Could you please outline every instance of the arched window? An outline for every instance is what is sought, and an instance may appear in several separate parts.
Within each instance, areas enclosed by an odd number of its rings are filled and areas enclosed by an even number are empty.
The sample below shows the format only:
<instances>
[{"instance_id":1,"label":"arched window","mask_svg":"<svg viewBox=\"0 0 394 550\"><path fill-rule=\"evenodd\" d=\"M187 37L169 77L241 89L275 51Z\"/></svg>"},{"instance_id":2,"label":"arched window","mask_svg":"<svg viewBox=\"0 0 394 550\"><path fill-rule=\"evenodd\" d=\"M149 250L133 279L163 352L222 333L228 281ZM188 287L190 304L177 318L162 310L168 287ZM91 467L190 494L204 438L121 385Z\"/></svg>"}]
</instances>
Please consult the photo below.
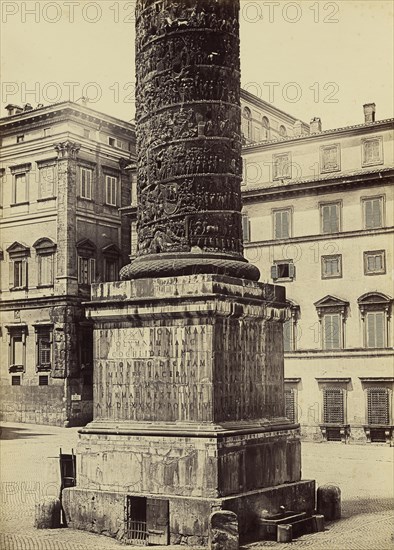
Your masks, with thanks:
<instances>
[{"instance_id":1,"label":"arched window","mask_svg":"<svg viewBox=\"0 0 394 550\"><path fill-rule=\"evenodd\" d=\"M36 252L38 267L38 286L52 286L54 283L54 260L56 248L56 244L49 238L41 238L34 243L33 247L35 248Z\"/></svg>"},{"instance_id":2,"label":"arched window","mask_svg":"<svg viewBox=\"0 0 394 550\"><path fill-rule=\"evenodd\" d=\"M270 124L269 119L265 116L264 115L262 119L263 133L263 139L265 140L269 140L270 138Z\"/></svg>"},{"instance_id":3,"label":"arched window","mask_svg":"<svg viewBox=\"0 0 394 550\"><path fill-rule=\"evenodd\" d=\"M251 141L252 135L252 115L250 110L248 107L244 107L242 114L242 131L243 137L246 142Z\"/></svg>"},{"instance_id":4,"label":"arched window","mask_svg":"<svg viewBox=\"0 0 394 550\"><path fill-rule=\"evenodd\" d=\"M286 126L280 125L279 128L279 133L280 137L286 137L287 135L287 131L285 127Z\"/></svg>"}]
</instances>

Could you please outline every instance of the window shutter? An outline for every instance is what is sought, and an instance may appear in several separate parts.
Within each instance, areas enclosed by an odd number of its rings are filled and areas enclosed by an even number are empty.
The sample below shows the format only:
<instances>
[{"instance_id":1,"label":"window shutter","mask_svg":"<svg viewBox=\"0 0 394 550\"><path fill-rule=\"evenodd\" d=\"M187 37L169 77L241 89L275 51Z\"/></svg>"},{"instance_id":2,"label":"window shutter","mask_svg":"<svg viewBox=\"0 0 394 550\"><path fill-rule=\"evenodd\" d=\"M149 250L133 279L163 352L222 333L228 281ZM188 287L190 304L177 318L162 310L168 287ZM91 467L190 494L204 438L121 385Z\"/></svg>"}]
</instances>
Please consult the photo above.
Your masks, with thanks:
<instances>
[{"instance_id":1,"label":"window shutter","mask_svg":"<svg viewBox=\"0 0 394 550\"><path fill-rule=\"evenodd\" d=\"M324 344L325 349L338 349L341 347L340 314L326 314L324 317Z\"/></svg>"},{"instance_id":2,"label":"window shutter","mask_svg":"<svg viewBox=\"0 0 394 550\"><path fill-rule=\"evenodd\" d=\"M289 273L289 278L294 278L295 276L295 265L291 262L290 261L288 265Z\"/></svg>"},{"instance_id":3,"label":"window shutter","mask_svg":"<svg viewBox=\"0 0 394 550\"><path fill-rule=\"evenodd\" d=\"M82 272L82 259L79 255L78 258L78 283L81 284L83 283Z\"/></svg>"},{"instance_id":4,"label":"window shutter","mask_svg":"<svg viewBox=\"0 0 394 550\"><path fill-rule=\"evenodd\" d=\"M293 347L293 337L292 339L293 320L289 318L283 325L284 352L292 351Z\"/></svg>"},{"instance_id":5,"label":"window shutter","mask_svg":"<svg viewBox=\"0 0 394 550\"><path fill-rule=\"evenodd\" d=\"M385 342L384 319L385 315L384 312L379 312L375 313L375 335L376 347L381 348L385 347Z\"/></svg>"},{"instance_id":6,"label":"window shutter","mask_svg":"<svg viewBox=\"0 0 394 550\"><path fill-rule=\"evenodd\" d=\"M27 287L28 273L28 264L26 260L23 260L21 264L21 285L24 289L25 288Z\"/></svg>"},{"instance_id":7,"label":"window shutter","mask_svg":"<svg viewBox=\"0 0 394 550\"><path fill-rule=\"evenodd\" d=\"M281 234L282 238L288 238L289 236L289 212L287 211L283 211L282 214L282 223Z\"/></svg>"},{"instance_id":8,"label":"window shutter","mask_svg":"<svg viewBox=\"0 0 394 550\"><path fill-rule=\"evenodd\" d=\"M15 274L15 262L11 261L10 260L9 267L9 287L12 288L15 286L14 278Z\"/></svg>"},{"instance_id":9,"label":"window shutter","mask_svg":"<svg viewBox=\"0 0 394 550\"><path fill-rule=\"evenodd\" d=\"M328 388L323 391L323 422L330 424L344 424L345 419L344 408L344 390L337 388Z\"/></svg>"},{"instance_id":10,"label":"window shutter","mask_svg":"<svg viewBox=\"0 0 394 550\"><path fill-rule=\"evenodd\" d=\"M369 388L367 391L367 424L388 425L390 421L389 416L389 392L387 388Z\"/></svg>"},{"instance_id":11,"label":"window shutter","mask_svg":"<svg viewBox=\"0 0 394 550\"><path fill-rule=\"evenodd\" d=\"M328 206L323 206L322 209L322 217L323 233L329 233L331 228L330 221L330 207Z\"/></svg>"},{"instance_id":12,"label":"window shutter","mask_svg":"<svg viewBox=\"0 0 394 550\"><path fill-rule=\"evenodd\" d=\"M249 219L247 215L243 215L242 218L243 241L249 241L250 239L250 223Z\"/></svg>"},{"instance_id":13,"label":"window shutter","mask_svg":"<svg viewBox=\"0 0 394 550\"><path fill-rule=\"evenodd\" d=\"M94 258L90 258L89 261L89 284L95 282L96 276L96 261Z\"/></svg>"},{"instance_id":14,"label":"window shutter","mask_svg":"<svg viewBox=\"0 0 394 550\"><path fill-rule=\"evenodd\" d=\"M271 266L271 278L275 280L276 279L278 278L278 267L276 264Z\"/></svg>"},{"instance_id":15,"label":"window shutter","mask_svg":"<svg viewBox=\"0 0 394 550\"><path fill-rule=\"evenodd\" d=\"M377 228L382 226L381 213L381 200L379 199L375 199L372 201L373 207L372 209L373 213L373 228Z\"/></svg>"},{"instance_id":16,"label":"window shutter","mask_svg":"<svg viewBox=\"0 0 394 550\"><path fill-rule=\"evenodd\" d=\"M289 390L285 390L285 415L289 420L289 421L294 423L298 420L296 419L295 400L295 391L292 389L287 389Z\"/></svg>"}]
</instances>

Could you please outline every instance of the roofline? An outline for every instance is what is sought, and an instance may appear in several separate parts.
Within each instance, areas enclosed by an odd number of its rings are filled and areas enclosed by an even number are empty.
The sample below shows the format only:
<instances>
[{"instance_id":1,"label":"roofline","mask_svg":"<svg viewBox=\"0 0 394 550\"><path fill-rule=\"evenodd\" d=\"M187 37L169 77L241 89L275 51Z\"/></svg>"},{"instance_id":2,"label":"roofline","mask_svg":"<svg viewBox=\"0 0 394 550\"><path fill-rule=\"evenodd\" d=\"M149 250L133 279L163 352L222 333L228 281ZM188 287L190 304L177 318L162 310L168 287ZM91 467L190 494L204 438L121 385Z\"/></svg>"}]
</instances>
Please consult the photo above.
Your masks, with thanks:
<instances>
[{"instance_id":1,"label":"roofline","mask_svg":"<svg viewBox=\"0 0 394 550\"><path fill-rule=\"evenodd\" d=\"M287 117L294 125L294 122L299 121L306 127L309 128L310 126L309 124L280 109L276 107L272 104L264 100L242 88L241 89L241 98L249 101L253 103L257 106L265 109L272 113L276 112L281 115Z\"/></svg>"},{"instance_id":2,"label":"roofline","mask_svg":"<svg viewBox=\"0 0 394 550\"><path fill-rule=\"evenodd\" d=\"M120 126L126 127L130 130L135 131L135 125L126 121L101 112L85 105L83 105L70 101L64 101L26 111L16 114L0 118L0 125L4 127L9 123L10 124L26 120L29 118L35 118L69 108L96 118L102 122L103 121Z\"/></svg>"},{"instance_id":3,"label":"roofline","mask_svg":"<svg viewBox=\"0 0 394 550\"><path fill-rule=\"evenodd\" d=\"M372 129L376 128L381 129L385 127L388 129L394 129L394 118L390 118L368 123L364 123L331 129L305 135L285 137L280 139L271 140L252 144L244 145L242 149L243 153L260 149L265 148L270 145L274 146L297 141L308 140L313 140L326 137L330 135L334 135L350 133L364 129Z\"/></svg>"}]
</instances>

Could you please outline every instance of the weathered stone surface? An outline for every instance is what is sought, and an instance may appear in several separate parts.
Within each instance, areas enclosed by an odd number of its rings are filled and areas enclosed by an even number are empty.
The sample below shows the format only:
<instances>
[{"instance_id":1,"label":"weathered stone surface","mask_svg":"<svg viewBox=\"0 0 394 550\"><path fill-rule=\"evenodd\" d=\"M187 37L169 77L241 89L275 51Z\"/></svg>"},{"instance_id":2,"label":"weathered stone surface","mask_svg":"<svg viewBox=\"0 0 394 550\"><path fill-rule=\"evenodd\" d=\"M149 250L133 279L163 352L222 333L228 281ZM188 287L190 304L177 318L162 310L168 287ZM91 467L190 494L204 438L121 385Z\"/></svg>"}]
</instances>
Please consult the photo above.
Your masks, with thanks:
<instances>
[{"instance_id":1,"label":"weathered stone surface","mask_svg":"<svg viewBox=\"0 0 394 550\"><path fill-rule=\"evenodd\" d=\"M318 514L322 514L327 521L341 519L341 491L339 487L334 485L326 485L320 486L317 490L317 510Z\"/></svg>"},{"instance_id":2,"label":"weathered stone surface","mask_svg":"<svg viewBox=\"0 0 394 550\"><path fill-rule=\"evenodd\" d=\"M138 191L138 246L137 259L121 271L121 278L126 279L158 275L163 276L191 273L228 273L258 281L259 271L243 259L240 183L242 178L240 95L239 17L239 0L223 0L219 2L191 0L175 3L170 0L155 2L138 0L136 11L136 112Z\"/></svg>"},{"instance_id":3,"label":"weathered stone surface","mask_svg":"<svg viewBox=\"0 0 394 550\"><path fill-rule=\"evenodd\" d=\"M208 544L209 550L238 550L239 548L238 519L235 513L228 511L216 511L211 514L210 519L209 535Z\"/></svg>"},{"instance_id":4,"label":"weathered stone surface","mask_svg":"<svg viewBox=\"0 0 394 550\"><path fill-rule=\"evenodd\" d=\"M292 529L292 525L281 524L277 526L277 542L281 543L285 543L292 542L293 538Z\"/></svg>"},{"instance_id":5,"label":"weathered stone surface","mask_svg":"<svg viewBox=\"0 0 394 550\"><path fill-rule=\"evenodd\" d=\"M35 527L38 529L51 529L60 528L61 512L61 504L59 499L51 497L47 497L42 500L36 503L35 508Z\"/></svg>"}]
</instances>

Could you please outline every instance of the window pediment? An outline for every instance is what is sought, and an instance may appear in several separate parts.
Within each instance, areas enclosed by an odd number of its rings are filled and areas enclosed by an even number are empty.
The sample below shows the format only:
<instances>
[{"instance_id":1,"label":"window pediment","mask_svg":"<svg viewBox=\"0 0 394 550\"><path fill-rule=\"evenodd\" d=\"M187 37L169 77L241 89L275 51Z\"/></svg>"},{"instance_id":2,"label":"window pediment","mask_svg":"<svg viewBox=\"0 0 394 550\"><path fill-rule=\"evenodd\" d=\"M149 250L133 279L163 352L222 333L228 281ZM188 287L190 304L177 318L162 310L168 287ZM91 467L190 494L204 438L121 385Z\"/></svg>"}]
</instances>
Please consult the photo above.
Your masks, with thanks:
<instances>
[{"instance_id":1,"label":"window pediment","mask_svg":"<svg viewBox=\"0 0 394 550\"><path fill-rule=\"evenodd\" d=\"M117 257L121 255L121 252L118 246L114 244L110 244L102 248L102 251L103 255L113 257Z\"/></svg>"},{"instance_id":2,"label":"window pediment","mask_svg":"<svg viewBox=\"0 0 394 550\"><path fill-rule=\"evenodd\" d=\"M95 244L91 241L88 239L83 239L79 241L78 241L76 245L79 254L93 255L95 254L97 249Z\"/></svg>"},{"instance_id":3,"label":"window pediment","mask_svg":"<svg viewBox=\"0 0 394 550\"><path fill-rule=\"evenodd\" d=\"M44 237L37 240L33 245L33 246L38 254L50 254L55 252L57 245L51 239L47 238Z\"/></svg>"},{"instance_id":4,"label":"window pediment","mask_svg":"<svg viewBox=\"0 0 394 550\"><path fill-rule=\"evenodd\" d=\"M393 300L393 299L386 295L382 293L376 292L368 292L370 293L366 293L360 297L357 301L359 305L361 305L390 304Z\"/></svg>"},{"instance_id":5,"label":"window pediment","mask_svg":"<svg viewBox=\"0 0 394 550\"><path fill-rule=\"evenodd\" d=\"M334 312L338 312L344 315L346 310L349 306L349 302L343 300L337 297L330 295L328 295L313 304L316 307L318 315L320 316L325 313Z\"/></svg>"},{"instance_id":6,"label":"window pediment","mask_svg":"<svg viewBox=\"0 0 394 550\"><path fill-rule=\"evenodd\" d=\"M30 248L16 241L7 248L6 250L11 258L15 259L16 258L25 257L30 255Z\"/></svg>"}]
</instances>

